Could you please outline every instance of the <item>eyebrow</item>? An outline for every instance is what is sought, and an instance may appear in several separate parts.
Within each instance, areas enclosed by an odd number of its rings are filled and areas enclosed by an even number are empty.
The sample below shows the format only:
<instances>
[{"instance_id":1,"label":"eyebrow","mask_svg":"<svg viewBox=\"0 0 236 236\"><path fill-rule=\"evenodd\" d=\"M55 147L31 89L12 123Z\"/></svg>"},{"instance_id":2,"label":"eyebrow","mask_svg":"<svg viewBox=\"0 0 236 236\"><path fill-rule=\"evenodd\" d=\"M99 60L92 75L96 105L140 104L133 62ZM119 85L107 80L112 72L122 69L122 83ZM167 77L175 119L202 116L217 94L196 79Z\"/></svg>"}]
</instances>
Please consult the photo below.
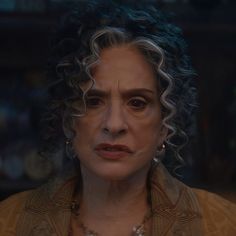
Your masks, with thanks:
<instances>
[{"instance_id":1,"label":"eyebrow","mask_svg":"<svg viewBox=\"0 0 236 236\"><path fill-rule=\"evenodd\" d=\"M133 88L135 89L131 89L120 92L125 96L136 96L140 94L144 93L152 95L156 94L155 93L153 90L144 88ZM105 90L95 89L90 89L87 93L88 96L96 96L105 97L109 95L109 92L103 91Z\"/></svg>"}]
</instances>

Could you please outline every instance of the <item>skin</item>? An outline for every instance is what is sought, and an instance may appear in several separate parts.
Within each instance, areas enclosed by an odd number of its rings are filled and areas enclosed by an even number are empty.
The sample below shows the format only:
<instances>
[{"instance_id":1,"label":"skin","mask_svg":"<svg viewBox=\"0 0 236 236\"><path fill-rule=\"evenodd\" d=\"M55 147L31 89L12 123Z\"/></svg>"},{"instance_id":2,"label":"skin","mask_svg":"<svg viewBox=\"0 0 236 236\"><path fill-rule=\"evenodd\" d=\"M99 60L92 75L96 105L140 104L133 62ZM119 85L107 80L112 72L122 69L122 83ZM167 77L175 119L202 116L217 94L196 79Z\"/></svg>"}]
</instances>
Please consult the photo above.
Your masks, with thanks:
<instances>
[{"instance_id":1,"label":"skin","mask_svg":"<svg viewBox=\"0 0 236 236\"><path fill-rule=\"evenodd\" d=\"M118 235L130 235L131 228L135 225L140 224L149 207L147 203L146 178L152 159L155 155L157 148L161 146L165 138L167 133L166 129L162 126L161 107L159 100L159 95L156 77L151 66L146 60L144 56L134 46L128 45L114 47L105 49L101 52L99 65L93 71L93 76L95 80L95 84L88 94L87 105L87 111L85 116L76 118L74 122L74 128L76 135L73 141L73 145L81 163L81 169L83 181L83 193L80 211L80 215L84 222L91 228L103 235L117 235L117 227L122 227L123 232L119 231ZM132 152L126 153L122 153L122 157L117 159L104 158L96 152L96 146L101 143L118 144L126 145ZM79 229L75 227L76 235L80 235Z\"/></svg>"}]
</instances>

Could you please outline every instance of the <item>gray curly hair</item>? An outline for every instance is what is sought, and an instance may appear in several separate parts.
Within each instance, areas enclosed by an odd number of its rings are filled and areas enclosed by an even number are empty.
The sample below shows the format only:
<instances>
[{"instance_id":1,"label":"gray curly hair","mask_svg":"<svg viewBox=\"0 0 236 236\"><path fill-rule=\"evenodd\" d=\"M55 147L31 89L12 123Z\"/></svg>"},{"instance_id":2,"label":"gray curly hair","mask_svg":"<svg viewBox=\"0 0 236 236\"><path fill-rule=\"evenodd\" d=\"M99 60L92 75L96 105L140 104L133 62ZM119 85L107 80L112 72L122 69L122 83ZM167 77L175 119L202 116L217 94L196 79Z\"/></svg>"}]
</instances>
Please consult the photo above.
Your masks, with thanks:
<instances>
[{"instance_id":1,"label":"gray curly hair","mask_svg":"<svg viewBox=\"0 0 236 236\"><path fill-rule=\"evenodd\" d=\"M125 5L118 5L101 1L89 1L80 5L80 6L64 19L62 26L58 31L58 36L55 40L53 45L52 56L49 65L48 71L52 86L50 87L51 101L48 112L45 113L46 129L44 133L44 138L45 142L44 149L45 152L52 152L56 150L66 138L61 127L64 125L70 127L74 116L80 116L86 113L86 94L89 89L93 85L94 81L90 72L91 68L98 63L100 52L105 48L127 44L133 45L144 55L147 60L153 67L161 89L160 101L162 106L163 120L163 124L168 130L168 134L166 140L168 155L176 157L174 159L183 164L183 159L180 154L180 151L188 141L188 137L192 135L193 119L193 115L196 105L196 91L193 79L195 75L186 52L186 45L181 36L181 31L166 20L164 15L152 6L145 7L143 10ZM92 82L86 90L81 89L83 83L88 81Z\"/></svg>"}]
</instances>

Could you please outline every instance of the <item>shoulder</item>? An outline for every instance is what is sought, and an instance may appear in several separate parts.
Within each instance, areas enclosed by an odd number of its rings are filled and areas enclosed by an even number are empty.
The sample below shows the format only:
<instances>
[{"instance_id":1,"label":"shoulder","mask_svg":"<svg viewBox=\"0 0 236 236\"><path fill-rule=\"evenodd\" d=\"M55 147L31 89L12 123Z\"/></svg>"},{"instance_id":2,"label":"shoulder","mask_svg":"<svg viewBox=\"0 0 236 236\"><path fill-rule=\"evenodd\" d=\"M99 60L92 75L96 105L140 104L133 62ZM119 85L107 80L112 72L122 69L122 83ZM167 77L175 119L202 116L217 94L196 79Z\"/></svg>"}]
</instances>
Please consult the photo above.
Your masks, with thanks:
<instances>
[{"instance_id":1,"label":"shoulder","mask_svg":"<svg viewBox=\"0 0 236 236\"><path fill-rule=\"evenodd\" d=\"M0 235L15 235L15 233L16 225L20 216L20 215L24 209L26 201L31 192L32 191L26 191L13 195L0 203Z\"/></svg>"},{"instance_id":2,"label":"shoulder","mask_svg":"<svg viewBox=\"0 0 236 236\"><path fill-rule=\"evenodd\" d=\"M57 231L64 232L59 235L65 235L66 227L61 228L61 225L67 224L69 219L72 197L75 190L77 177L72 177L66 180L59 178L52 179L38 188L13 195L0 203L0 235L14 236L17 235L35 235L32 233L38 233L43 231L43 235L53 235L48 231L54 230L51 232Z\"/></svg>"},{"instance_id":3,"label":"shoulder","mask_svg":"<svg viewBox=\"0 0 236 236\"><path fill-rule=\"evenodd\" d=\"M224 236L236 235L236 204L233 203L217 195L203 190L195 189L194 190L197 196L202 213L202 214L204 225L206 231L206 235L220 235Z\"/></svg>"},{"instance_id":4,"label":"shoulder","mask_svg":"<svg viewBox=\"0 0 236 236\"><path fill-rule=\"evenodd\" d=\"M12 211L14 212L18 212L22 210L24 207L26 200L32 191L24 191L26 192L21 192L13 195L6 199L0 202L0 219L3 217L12 213Z\"/></svg>"}]
</instances>

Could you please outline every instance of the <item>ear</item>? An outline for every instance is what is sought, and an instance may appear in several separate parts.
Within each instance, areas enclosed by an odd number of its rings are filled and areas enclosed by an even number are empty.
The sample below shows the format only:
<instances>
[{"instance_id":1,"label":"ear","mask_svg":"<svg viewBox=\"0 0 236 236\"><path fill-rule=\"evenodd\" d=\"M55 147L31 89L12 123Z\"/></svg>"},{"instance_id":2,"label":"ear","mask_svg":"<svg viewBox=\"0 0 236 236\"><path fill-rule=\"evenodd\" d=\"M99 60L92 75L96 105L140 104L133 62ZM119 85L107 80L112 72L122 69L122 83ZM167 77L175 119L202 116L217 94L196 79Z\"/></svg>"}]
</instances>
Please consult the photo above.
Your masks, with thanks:
<instances>
[{"instance_id":1,"label":"ear","mask_svg":"<svg viewBox=\"0 0 236 236\"><path fill-rule=\"evenodd\" d=\"M73 138L73 133L74 135L73 128L73 123L74 123L72 118L70 118L66 115L65 114L62 120L62 127L65 137L70 140Z\"/></svg>"},{"instance_id":2,"label":"ear","mask_svg":"<svg viewBox=\"0 0 236 236\"><path fill-rule=\"evenodd\" d=\"M169 131L167 127L162 124L160 131L160 134L158 146L161 146L164 142L165 141L168 134L168 130Z\"/></svg>"}]
</instances>

